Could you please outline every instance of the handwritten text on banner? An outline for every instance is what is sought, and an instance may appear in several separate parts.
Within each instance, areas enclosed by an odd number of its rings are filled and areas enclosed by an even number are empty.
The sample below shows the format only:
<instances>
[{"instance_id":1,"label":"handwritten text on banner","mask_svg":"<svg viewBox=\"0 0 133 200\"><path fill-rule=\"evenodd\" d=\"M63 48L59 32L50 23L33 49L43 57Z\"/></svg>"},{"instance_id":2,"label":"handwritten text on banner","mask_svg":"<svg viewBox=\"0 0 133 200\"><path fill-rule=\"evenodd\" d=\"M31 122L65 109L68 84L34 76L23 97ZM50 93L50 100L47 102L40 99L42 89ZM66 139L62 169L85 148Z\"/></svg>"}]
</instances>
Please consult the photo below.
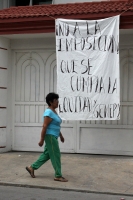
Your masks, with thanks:
<instances>
[{"instance_id":1,"label":"handwritten text on banner","mask_svg":"<svg viewBox=\"0 0 133 200\"><path fill-rule=\"evenodd\" d=\"M63 120L113 120L120 119L120 101L119 68L119 16L109 18L100 20L74 20L56 19L56 44L57 66L57 91L60 97L59 102L59 114Z\"/></svg>"}]
</instances>

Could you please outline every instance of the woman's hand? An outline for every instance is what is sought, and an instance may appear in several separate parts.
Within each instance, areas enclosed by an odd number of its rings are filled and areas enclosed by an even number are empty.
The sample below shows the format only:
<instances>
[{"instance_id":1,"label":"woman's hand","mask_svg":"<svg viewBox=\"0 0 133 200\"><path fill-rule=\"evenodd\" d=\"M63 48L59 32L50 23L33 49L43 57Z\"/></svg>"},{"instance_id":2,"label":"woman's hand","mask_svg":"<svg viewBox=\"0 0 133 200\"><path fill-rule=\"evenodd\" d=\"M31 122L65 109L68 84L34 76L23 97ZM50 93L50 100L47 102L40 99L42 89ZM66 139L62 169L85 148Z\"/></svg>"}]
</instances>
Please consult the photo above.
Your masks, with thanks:
<instances>
[{"instance_id":1,"label":"woman's hand","mask_svg":"<svg viewBox=\"0 0 133 200\"><path fill-rule=\"evenodd\" d=\"M60 139L63 144L65 140L62 134L60 132Z\"/></svg>"},{"instance_id":2,"label":"woman's hand","mask_svg":"<svg viewBox=\"0 0 133 200\"><path fill-rule=\"evenodd\" d=\"M41 147L42 147L44 143L44 140L39 140L41 141L37 144Z\"/></svg>"}]
</instances>

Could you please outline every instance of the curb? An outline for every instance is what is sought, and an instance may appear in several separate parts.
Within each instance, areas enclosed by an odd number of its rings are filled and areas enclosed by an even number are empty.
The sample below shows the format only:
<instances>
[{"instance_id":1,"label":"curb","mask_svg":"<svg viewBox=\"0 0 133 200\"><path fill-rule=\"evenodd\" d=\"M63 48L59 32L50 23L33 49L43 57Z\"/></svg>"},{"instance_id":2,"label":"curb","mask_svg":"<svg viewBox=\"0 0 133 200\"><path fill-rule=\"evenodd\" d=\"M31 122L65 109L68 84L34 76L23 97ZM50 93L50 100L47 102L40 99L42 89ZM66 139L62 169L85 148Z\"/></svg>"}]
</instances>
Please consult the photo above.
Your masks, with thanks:
<instances>
[{"instance_id":1,"label":"curb","mask_svg":"<svg viewBox=\"0 0 133 200\"><path fill-rule=\"evenodd\" d=\"M113 195L126 196L133 197L133 194L129 194L114 192L101 192L89 190L76 189L68 188L59 188L44 186L33 185L23 184L18 183L6 182L0 182L0 186L11 186L18 187L33 188L44 189L51 190L55 190L70 191L76 192L87 193L100 194Z\"/></svg>"}]
</instances>

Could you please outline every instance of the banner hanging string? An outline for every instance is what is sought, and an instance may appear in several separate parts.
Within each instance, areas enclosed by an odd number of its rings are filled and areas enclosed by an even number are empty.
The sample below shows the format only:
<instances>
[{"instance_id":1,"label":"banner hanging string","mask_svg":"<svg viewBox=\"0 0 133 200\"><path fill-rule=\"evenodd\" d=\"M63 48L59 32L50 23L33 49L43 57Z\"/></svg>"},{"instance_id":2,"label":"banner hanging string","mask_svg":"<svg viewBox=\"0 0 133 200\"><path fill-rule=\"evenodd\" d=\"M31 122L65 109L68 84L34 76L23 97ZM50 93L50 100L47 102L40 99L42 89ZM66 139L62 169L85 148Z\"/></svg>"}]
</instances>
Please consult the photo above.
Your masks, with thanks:
<instances>
[{"instance_id":1,"label":"banner hanging string","mask_svg":"<svg viewBox=\"0 0 133 200\"><path fill-rule=\"evenodd\" d=\"M129 8L124 11L119 15L121 15L129 10L133 5L133 2L132 4L128 5L130 4L127 5L130 6Z\"/></svg>"}]
</instances>

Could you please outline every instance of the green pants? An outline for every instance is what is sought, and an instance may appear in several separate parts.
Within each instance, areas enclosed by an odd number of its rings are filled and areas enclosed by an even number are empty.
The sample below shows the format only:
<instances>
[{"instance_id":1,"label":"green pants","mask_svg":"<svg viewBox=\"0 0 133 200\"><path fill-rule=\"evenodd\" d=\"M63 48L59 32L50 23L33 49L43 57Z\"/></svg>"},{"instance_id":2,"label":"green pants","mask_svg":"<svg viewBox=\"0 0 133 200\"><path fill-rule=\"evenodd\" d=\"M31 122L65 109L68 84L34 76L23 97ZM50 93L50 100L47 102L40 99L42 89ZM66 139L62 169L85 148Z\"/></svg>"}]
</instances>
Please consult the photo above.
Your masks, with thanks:
<instances>
[{"instance_id":1,"label":"green pants","mask_svg":"<svg viewBox=\"0 0 133 200\"><path fill-rule=\"evenodd\" d=\"M58 141L56 137L52 135L47 135L49 134L45 135L45 142L44 151L40 156L37 161L36 161L30 166L35 170L36 170L44 164L44 163L50 159L52 164L55 171L55 177L62 177L61 168L61 157Z\"/></svg>"}]
</instances>

